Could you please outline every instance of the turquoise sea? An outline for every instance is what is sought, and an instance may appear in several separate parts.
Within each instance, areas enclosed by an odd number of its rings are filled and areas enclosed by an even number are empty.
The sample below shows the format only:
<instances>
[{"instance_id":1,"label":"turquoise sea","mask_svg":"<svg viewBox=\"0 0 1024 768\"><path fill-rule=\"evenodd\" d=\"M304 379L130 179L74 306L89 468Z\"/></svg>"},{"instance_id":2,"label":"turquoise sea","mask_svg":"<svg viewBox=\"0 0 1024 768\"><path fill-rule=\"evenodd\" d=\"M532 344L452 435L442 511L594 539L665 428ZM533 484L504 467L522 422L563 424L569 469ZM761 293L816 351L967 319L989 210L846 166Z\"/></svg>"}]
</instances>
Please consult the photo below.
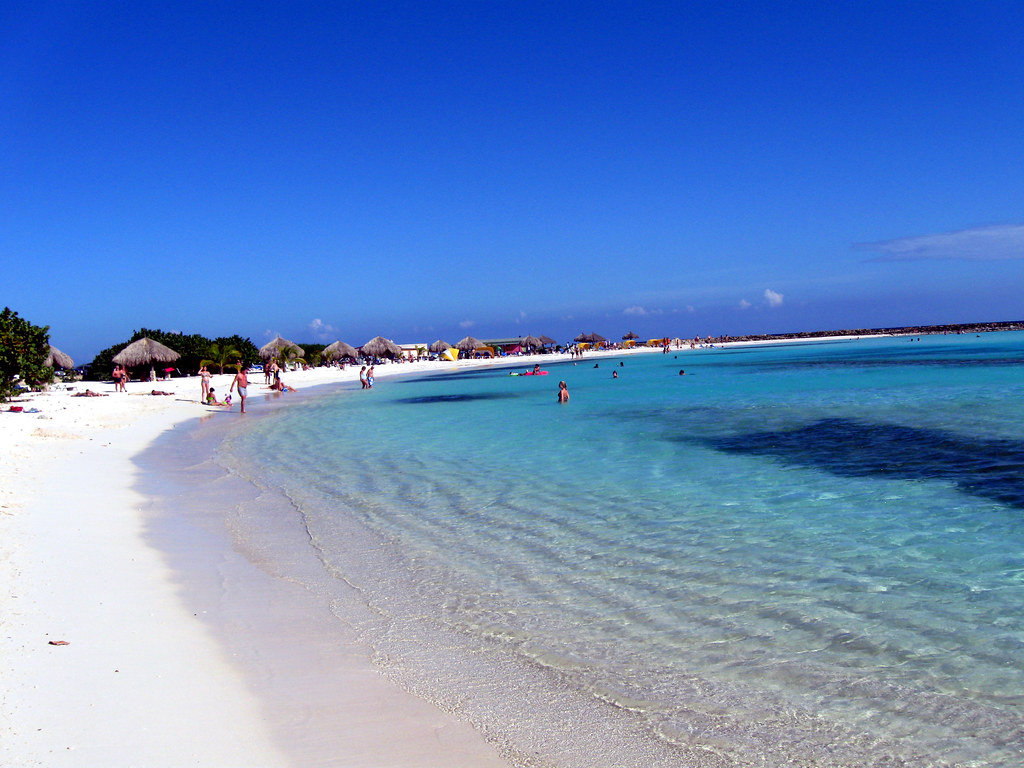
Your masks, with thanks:
<instances>
[{"instance_id":1,"label":"turquoise sea","mask_svg":"<svg viewBox=\"0 0 1024 768\"><path fill-rule=\"evenodd\" d=\"M1024 752L1024 332L831 341L649 354L547 365L548 376L512 377L505 368L379 380L374 391L331 387L280 408L260 408L221 442L216 461L242 478L281 495L317 568L288 571L300 552L261 545L261 556L329 601L334 583L353 588L372 616L357 627L381 669L398 683L477 724L514 764L530 766L1020 766ZM244 539L261 523L242 514L236 534ZM556 404L558 380L568 382L571 402Z\"/></svg>"}]
</instances>

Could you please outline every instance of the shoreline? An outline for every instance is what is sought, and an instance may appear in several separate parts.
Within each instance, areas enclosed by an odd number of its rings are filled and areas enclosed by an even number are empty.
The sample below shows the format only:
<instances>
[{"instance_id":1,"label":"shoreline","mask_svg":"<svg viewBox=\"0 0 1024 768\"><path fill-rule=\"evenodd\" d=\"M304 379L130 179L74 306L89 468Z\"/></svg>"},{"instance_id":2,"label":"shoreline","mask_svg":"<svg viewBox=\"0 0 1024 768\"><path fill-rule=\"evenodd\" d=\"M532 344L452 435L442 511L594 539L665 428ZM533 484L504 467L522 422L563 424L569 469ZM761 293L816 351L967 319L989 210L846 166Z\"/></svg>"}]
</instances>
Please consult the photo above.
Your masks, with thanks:
<instances>
[{"instance_id":1,"label":"shoreline","mask_svg":"<svg viewBox=\"0 0 1024 768\"><path fill-rule=\"evenodd\" d=\"M245 671L190 608L166 554L147 534L149 501L136 488L141 471L135 460L165 434L205 418L240 418L237 401L231 410L198 404L200 378L190 377L161 382L130 382L127 393L115 394L110 383L83 382L19 398L17 405L40 412L0 413L0 430L6 449L0 459L0 577L6 586L0 597L3 696L0 707L0 763L21 765L284 766L301 764L275 742L263 703L253 694ZM417 744L420 752L392 765L443 764L455 754L466 765L504 765L472 727L416 699L436 719L426 724L392 721L381 740ZM347 682L354 692L374 691L377 708L392 694L413 698L382 678L367 659L363 669L349 664ZM287 373L284 380L299 389L357 381L358 367L344 369L317 369ZM377 379L496 365L492 360L445 363L391 364L378 367ZM248 418L259 418L259 399L289 397L251 383ZM364 715L347 729L354 742L371 733L374 725ZM473 731L461 741L477 741L467 755L465 743L440 738L440 729ZM233 376L217 374L213 386L225 393ZM75 398L74 392L89 388L108 396ZM437 763L423 762L428 749L437 749ZM534 358L522 357L505 365L532 364ZM375 709L357 695L352 706ZM171 396L150 396L153 389L171 392Z\"/></svg>"},{"instance_id":2,"label":"shoreline","mask_svg":"<svg viewBox=\"0 0 1024 768\"><path fill-rule=\"evenodd\" d=\"M168 432L204 417L227 416L226 409L198 405L198 377L154 383L130 382L129 393L99 398L72 398L67 390L21 398L23 407L38 407L41 413L0 414L0 431L9 447L0 463L0 534L0 570L8 587L0 597L3 614L3 752L9 762L26 765L138 764L155 765L298 765L287 744L275 743L273 723L232 650L213 636L205 621L194 614L162 541L147 534L149 502L137 489L143 471L135 460ZM387 765L426 765L424 750L435 749L438 766L458 753L461 765L504 765L473 727L417 699L428 710L414 727L426 727L419 737L405 733L415 725L404 709L373 736L380 720L348 718L344 738L365 748L377 739L415 744L414 754L395 755ZM326 714L326 722L371 710L391 696L415 698L383 679L368 659L347 669L335 683L354 692L343 711ZM377 381L400 375L431 374L490 367L511 368L571 360L567 355L534 355L508 359L381 365ZM356 381L358 367L291 372L284 378L298 389ZM582 360L660 353L658 348L587 352ZM218 374L213 383L223 395L230 383L231 374ZM265 386L250 384L250 405L257 405ZM110 384L81 383L73 387L112 389ZM456 742L440 738L440 729L457 733ZM152 388L174 393L169 397L146 395ZM697 354L701 351L684 348L671 352ZM239 418L236 402L230 418Z\"/></svg>"}]
</instances>

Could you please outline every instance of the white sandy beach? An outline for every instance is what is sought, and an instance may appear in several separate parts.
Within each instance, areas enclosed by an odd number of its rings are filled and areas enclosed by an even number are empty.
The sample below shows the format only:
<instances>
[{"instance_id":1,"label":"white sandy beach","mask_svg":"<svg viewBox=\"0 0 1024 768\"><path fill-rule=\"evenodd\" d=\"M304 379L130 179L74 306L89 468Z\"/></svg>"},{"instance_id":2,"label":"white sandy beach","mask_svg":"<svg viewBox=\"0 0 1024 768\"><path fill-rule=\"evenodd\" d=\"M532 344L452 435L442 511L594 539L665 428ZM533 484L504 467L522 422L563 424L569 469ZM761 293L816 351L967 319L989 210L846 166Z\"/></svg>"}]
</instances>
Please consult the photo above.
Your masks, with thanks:
<instances>
[{"instance_id":1,"label":"white sandy beach","mask_svg":"<svg viewBox=\"0 0 1024 768\"><path fill-rule=\"evenodd\" d=\"M295 661L256 673L276 678L273 701L266 701L268 686L253 684L256 653L240 654L214 634L181 593L181 578L145 536L146 501L133 485L140 471L132 459L164 432L218 410L198 403L200 379L193 377L151 383L129 382L127 394L115 394L111 383L80 382L71 386L78 392L90 387L106 397L75 397L64 387L20 398L16 405L39 411L0 414L0 577L4 586L0 598L0 687L0 764L16 766L312 766L499 766L507 764L480 731L385 681L362 647L324 648L313 638L292 636L281 626L278 655ZM376 368L380 387L390 376L496 365L490 360L389 364ZM327 368L289 373L284 380L299 389L358 378L358 366L343 370ZM509 358L496 364L524 366L567 359L565 355ZM251 377L250 400L267 392L260 374ZM267 599L302 604L268 583ZM587 353L589 357L660 352L642 349ZM219 396L227 393L232 375L213 377ZM259 408L243 417L236 401L226 418L259 418ZM151 396L152 389L171 392L171 396Z\"/></svg>"},{"instance_id":2,"label":"white sandy beach","mask_svg":"<svg viewBox=\"0 0 1024 768\"><path fill-rule=\"evenodd\" d=\"M303 638L288 637L289 652L306 667L302 674L329 679L336 695L311 705L302 701L301 688L284 697L295 701L266 702L254 693L249 670L187 605L165 556L144 540L145 500L133 486L139 469L131 460L164 432L218 410L198 403L200 379L193 377L152 383L130 382L127 393L115 394L111 383L83 382L20 398L0 412L0 554L2 637L0 724L0 764L23 766L285 766L289 765L496 766L507 764L477 730L385 681L358 647L330 650L302 647ZM390 364L377 367L378 383L393 375L493 365L491 360ZM358 367L292 372L284 380L299 389L358 378ZM266 392L261 374L251 377L250 399ZM226 395L232 375L214 376L218 395ZM106 397L72 397L88 387ZM515 366L532 365L532 357L519 357ZM236 400L229 417L241 418ZM153 389L173 393L154 397ZM258 409L243 418L259 418Z\"/></svg>"}]
</instances>

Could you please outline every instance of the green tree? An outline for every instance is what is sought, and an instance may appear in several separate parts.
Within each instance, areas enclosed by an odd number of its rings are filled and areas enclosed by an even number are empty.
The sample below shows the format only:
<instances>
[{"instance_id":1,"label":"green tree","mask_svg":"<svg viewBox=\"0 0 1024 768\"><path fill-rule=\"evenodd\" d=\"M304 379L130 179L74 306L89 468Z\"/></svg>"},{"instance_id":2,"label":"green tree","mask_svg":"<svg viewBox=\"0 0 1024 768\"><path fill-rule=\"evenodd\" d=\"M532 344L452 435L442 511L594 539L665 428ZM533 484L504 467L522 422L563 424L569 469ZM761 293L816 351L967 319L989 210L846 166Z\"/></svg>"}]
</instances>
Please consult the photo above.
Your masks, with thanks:
<instances>
[{"instance_id":1,"label":"green tree","mask_svg":"<svg viewBox=\"0 0 1024 768\"><path fill-rule=\"evenodd\" d=\"M260 360L258 347L248 337L244 338L236 334L231 336L215 338L213 342L223 346L229 346L235 348L240 354L244 366L248 367Z\"/></svg>"},{"instance_id":2,"label":"green tree","mask_svg":"<svg viewBox=\"0 0 1024 768\"><path fill-rule=\"evenodd\" d=\"M282 371L286 371L290 363L306 363L304 356L305 352L301 347L295 346L285 346L280 349L274 359L277 361Z\"/></svg>"},{"instance_id":3,"label":"green tree","mask_svg":"<svg viewBox=\"0 0 1024 768\"><path fill-rule=\"evenodd\" d=\"M304 361L314 367L319 366L323 360L323 351L327 345L320 343L303 343L301 346L304 351Z\"/></svg>"},{"instance_id":4,"label":"green tree","mask_svg":"<svg viewBox=\"0 0 1024 768\"><path fill-rule=\"evenodd\" d=\"M178 332L165 332L160 330L144 328L134 332L128 343L144 337L148 337L178 352L181 356L172 366L185 373L196 373L201 365L201 361L212 342L209 338L199 334L185 334Z\"/></svg>"},{"instance_id":5,"label":"green tree","mask_svg":"<svg viewBox=\"0 0 1024 768\"><path fill-rule=\"evenodd\" d=\"M44 327L36 326L23 318L6 306L0 314L0 402L8 400L15 395L20 384L39 385L52 382L54 373L52 368L44 365L49 349L48 325Z\"/></svg>"},{"instance_id":6,"label":"green tree","mask_svg":"<svg viewBox=\"0 0 1024 768\"><path fill-rule=\"evenodd\" d=\"M208 354L212 345L216 344L220 349L232 348L236 351L233 357L229 355L224 361L224 365L234 364L240 356L246 366L259 360L259 351L250 339L236 335L211 339L199 334L170 333L152 329L144 328L133 332L131 338L103 350L91 362L87 378L91 380L103 380L108 379L113 368L112 358L126 346L139 338L148 337L165 345L182 355L173 365L182 372L196 373L202 364L222 364L212 355Z\"/></svg>"},{"instance_id":7,"label":"green tree","mask_svg":"<svg viewBox=\"0 0 1024 768\"><path fill-rule=\"evenodd\" d=\"M148 337L178 352L182 356L173 364L179 371L191 373L197 372L201 364L200 362L212 342L209 338L196 334L169 333L159 330L142 328L133 332L132 336L128 339L105 349L96 355L90 364L87 379L96 381L108 379L113 369L112 359L127 345L143 337ZM144 374L148 374L148 366L144 366Z\"/></svg>"},{"instance_id":8,"label":"green tree","mask_svg":"<svg viewBox=\"0 0 1024 768\"><path fill-rule=\"evenodd\" d=\"M207 357L200 361L200 365L215 365L219 367L219 373L223 374L224 367L238 361L242 355L241 351L228 343L220 343L215 341L210 344L206 352Z\"/></svg>"}]
</instances>

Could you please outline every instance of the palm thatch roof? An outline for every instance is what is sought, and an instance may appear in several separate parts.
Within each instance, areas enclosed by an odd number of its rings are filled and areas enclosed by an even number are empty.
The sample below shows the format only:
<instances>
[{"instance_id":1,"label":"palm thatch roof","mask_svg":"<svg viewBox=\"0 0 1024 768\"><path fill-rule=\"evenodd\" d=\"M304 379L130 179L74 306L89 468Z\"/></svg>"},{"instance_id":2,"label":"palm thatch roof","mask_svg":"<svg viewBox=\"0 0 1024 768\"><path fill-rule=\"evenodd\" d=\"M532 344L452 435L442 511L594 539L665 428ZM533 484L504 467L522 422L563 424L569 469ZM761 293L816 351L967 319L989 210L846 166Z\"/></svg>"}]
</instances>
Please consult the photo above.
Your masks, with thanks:
<instances>
[{"instance_id":1,"label":"palm thatch roof","mask_svg":"<svg viewBox=\"0 0 1024 768\"><path fill-rule=\"evenodd\" d=\"M454 345L457 348L464 351L471 351L484 346L481 341L471 336L467 336Z\"/></svg>"},{"instance_id":2,"label":"palm thatch roof","mask_svg":"<svg viewBox=\"0 0 1024 768\"><path fill-rule=\"evenodd\" d=\"M553 339L544 335L540 335L539 339L543 345L557 344L557 342Z\"/></svg>"},{"instance_id":3,"label":"palm thatch roof","mask_svg":"<svg viewBox=\"0 0 1024 768\"><path fill-rule=\"evenodd\" d=\"M448 349L452 346L446 342L440 339L439 339L434 342L430 344L428 348L431 353L440 353Z\"/></svg>"},{"instance_id":4,"label":"palm thatch roof","mask_svg":"<svg viewBox=\"0 0 1024 768\"><path fill-rule=\"evenodd\" d=\"M542 346L543 342L538 338L530 335L521 340L522 346L527 347L536 348Z\"/></svg>"},{"instance_id":5,"label":"palm thatch roof","mask_svg":"<svg viewBox=\"0 0 1024 768\"><path fill-rule=\"evenodd\" d=\"M622 336L622 340L634 340L640 337L631 331Z\"/></svg>"},{"instance_id":6,"label":"palm thatch roof","mask_svg":"<svg viewBox=\"0 0 1024 768\"><path fill-rule=\"evenodd\" d=\"M259 349L259 354L262 359L267 360L278 356L283 348L294 348L300 355L305 353L303 349L291 341L279 336Z\"/></svg>"},{"instance_id":7,"label":"palm thatch roof","mask_svg":"<svg viewBox=\"0 0 1024 768\"><path fill-rule=\"evenodd\" d=\"M113 357L112 361L116 364L133 367L159 362L164 363L174 362L180 357L179 353L162 344L147 337L143 337L131 343Z\"/></svg>"},{"instance_id":8,"label":"palm thatch roof","mask_svg":"<svg viewBox=\"0 0 1024 768\"><path fill-rule=\"evenodd\" d=\"M347 357L354 359L358 357L358 353L356 349L347 343L338 340L324 348L323 353L326 358L332 360Z\"/></svg>"},{"instance_id":9,"label":"palm thatch roof","mask_svg":"<svg viewBox=\"0 0 1024 768\"><path fill-rule=\"evenodd\" d=\"M70 369L74 367L72 358L55 347L50 344L48 354L44 364L45 366L66 369Z\"/></svg>"},{"instance_id":10,"label":"palm thatch roof","mask_svg":"<svg viewBox=\"0 0 1024 768\"><path fill-rule=\"evenodd\" d=\"M577 342L598 343L606 342L606 338L593 332L589 334L581 334L573 340Z\"/></svg>"},{"instance_id":11,"label":"palm thatch roof","mask_svg":"<svg viewBox=\"0 0 1024 768\"><path fill-rule=\"evenodd\" d=\"M392 341L381 336L377 336L364 344L361 348L363 354L374 357L395 356L402 354L402 349Z\"/></svg>"}]
</instances>

